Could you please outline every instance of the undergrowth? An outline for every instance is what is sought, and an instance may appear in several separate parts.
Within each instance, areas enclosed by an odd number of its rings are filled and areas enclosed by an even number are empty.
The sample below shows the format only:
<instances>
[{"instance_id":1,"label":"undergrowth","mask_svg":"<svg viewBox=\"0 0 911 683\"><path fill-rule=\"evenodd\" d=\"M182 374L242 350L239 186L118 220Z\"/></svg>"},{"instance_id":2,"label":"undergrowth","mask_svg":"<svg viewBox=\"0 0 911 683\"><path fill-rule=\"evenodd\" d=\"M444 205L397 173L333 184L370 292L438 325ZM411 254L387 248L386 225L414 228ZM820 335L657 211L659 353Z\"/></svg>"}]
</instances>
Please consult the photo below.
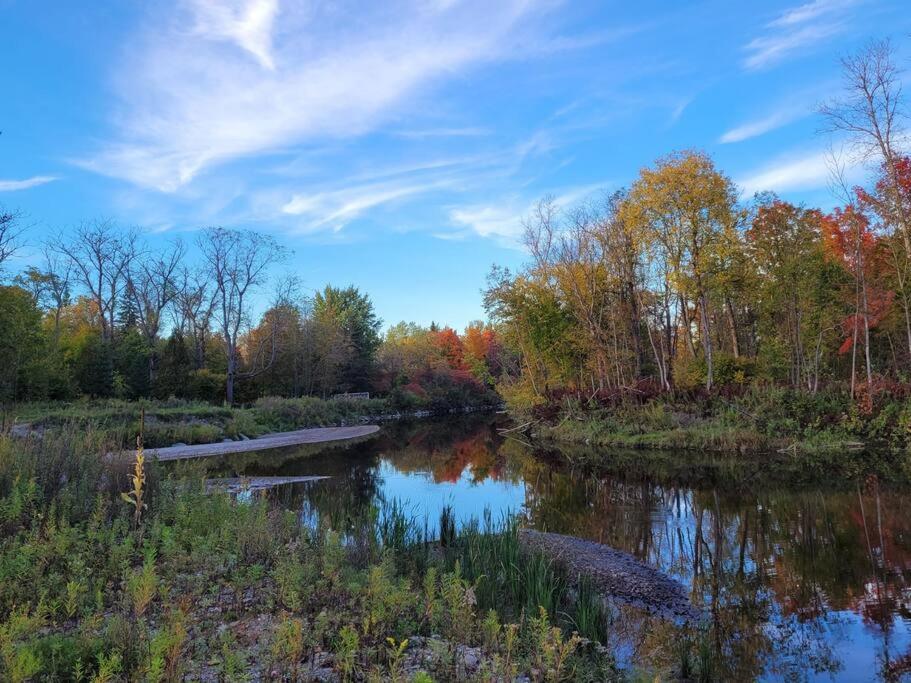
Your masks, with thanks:
<instances>
[{"instance_id":1,"label":"undergrowth","mask_svg":"<svg viewBox=\"0 0 911 683\"><path fill-rule=\"evenodd\" d=\"M206 492L200 476L164 477L154 462L111 456L110 433L68 430L46 434L43 440L0 439L0 676L5 680L170 681L208 677L231 681L279 674L287 681L330 675L342 680L510 680L522 674L534 681L612 680L624 677L608 648L611 614L590 584L570 574L562 564L523 549L515 519L482 519L458 526L449 510L435 526L416 523L397 502L383 506L342 531L324 520L305 525L301 515L260 497L244 502L223 494ZM142 514L122 499L139 467L143 469Z\"/></svg>"}]
</instances>

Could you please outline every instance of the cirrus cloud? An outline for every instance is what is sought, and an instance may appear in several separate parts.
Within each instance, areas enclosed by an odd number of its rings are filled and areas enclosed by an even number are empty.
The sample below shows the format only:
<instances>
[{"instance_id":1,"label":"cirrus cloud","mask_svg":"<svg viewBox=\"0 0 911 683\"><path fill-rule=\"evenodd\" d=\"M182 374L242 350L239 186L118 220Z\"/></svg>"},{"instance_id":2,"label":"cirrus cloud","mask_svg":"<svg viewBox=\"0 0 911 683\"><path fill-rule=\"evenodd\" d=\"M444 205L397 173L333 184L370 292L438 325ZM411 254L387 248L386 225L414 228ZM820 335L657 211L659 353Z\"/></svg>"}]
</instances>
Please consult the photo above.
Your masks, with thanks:
<instances>
[{"instance_id":1,"label":"cirrus cloud","mask_svg":"<svg viewBox=\"0 0 911 683\"><path fill-rule=\"evenodd\" d=\"M35 176L20 180L4 180L0 179L0 192L8 192L28 189L49 183L58 179L54 176L43 175L41 176Z\"/></svg>"},{"instance_id":2,"label":"cirrus cloud","mask_svg":"<svg viewBox=\"0 0 911 683\"><path fill-rule=\"evenodd\" d=\"M806 51L830 38L845 32L849 25L846 19L847 9L852 5L856 4L857 0L814 0L810 2L789 8L765 26L766 32L750 41L745 47L747 55L743 63L748 70L755 70L764 68L780 62L796 53Z\"/></svg>"},{"instance_id":3,"label":"cirrus cloud","mask_svg":"<svg viewBox=\"0 0 911 683\"><path fill-rule=\"evenodd\" d=\"M208 168L250 155L273 153L331 138L344 139L373 131L419 90L476 65L509 56L520 27L554 2L507 0L492 4L476 0L437 4L414 0L356 8L345 2L307 7L289 3L279 6L276 0L247 0L226 5L212 0L188 0L176 15L157 19L127 55L115 85L120 99L115 136L96 153L76 162L87 169L162 191L176 191Z\"/></svg>"}]
</instances>

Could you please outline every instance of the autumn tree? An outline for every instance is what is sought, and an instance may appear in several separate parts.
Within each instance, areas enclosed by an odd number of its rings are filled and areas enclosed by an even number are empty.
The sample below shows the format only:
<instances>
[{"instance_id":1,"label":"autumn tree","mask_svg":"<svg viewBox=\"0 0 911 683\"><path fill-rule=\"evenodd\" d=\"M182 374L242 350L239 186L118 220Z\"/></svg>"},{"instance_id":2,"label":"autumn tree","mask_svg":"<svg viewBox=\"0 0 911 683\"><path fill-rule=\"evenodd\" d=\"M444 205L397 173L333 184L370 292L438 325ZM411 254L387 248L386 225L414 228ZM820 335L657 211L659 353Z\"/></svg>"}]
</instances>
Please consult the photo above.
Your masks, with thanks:
<instances>
[{"instance_id":1,"label":"autumn tree","mask_svg":"<svg viewBox=\"0 0 911 683\"><path fill-rule=\"evenodd\" d=\"M464 354L463 352L464 361L476 377L488 384L493 384L495 380L502 372L501 357L503 353L502 346L495 329L491 326L481 321L474 321L467 325L461 338Z\"/></svg>"},{"instance_id":2,"label":"autumn tree","mask_svg":"<svg viewBox=\"0 0 911 683\"><path fill-rule=\"evenodd\" d=\"M502 325L503 335L509 345L518 350L522 363L522 373L515 386L501 386L501 391L523 395L523 400L538 402L554 387L564 384L577 387L591 385L584 373L586 362L578 342L578 329L572 314L549 285L529 275L521 274L514 276L507 270L494 267L488 277L488 284L484 294L484 306L490 318Z\"/></svg>"},{"instance_id":3,"label":"autumn tree","mask_svg":"<svg viewBox=\"0 0 911 683\"><path fill-rule=\"evenodd\" d=\"M839 288L841 269L833 266L825 251L822 232L823 216L818 209L808 209L785 202L770 194L757 196L756 207L750 226L745 233L747 255L757 270L756 287L751 293L759 318L758 353L772 369L779 364L779 354L785 358L788 380L793 387L802 386L814 392L818 389L828 340L833 334L842 317L842 307L833 293Z\"/></svg>"},{"instance_id":4,"label":"autumn tree","mask_svg":"<svg viewBox=\"0 0 911 683\"><path fill-rule=\"evenodd\" d=\"M844 57L841 62L843 86L841 95L822 106L821 111L830 131L844 134L856 158L873 166L878 172L874 191L869 192L859 189L855 191L860 204L870 206L878 215L883 230L894 236L894 243L890 245L894 271L905 320L906 346L911 354L911 214L911 193L908 186L908 159L902 148L907 146L906 137L907 112L902 90L902 74L896 63L895 47L886 39L871 42L857 53Z\"/></svg>"},{"instance_id":5,"label":"autumn tree","mask_svg":"<svg viewBox=\"0 0 911 683\"><path fill-rule=\"evenodd\" d=\"M871 331L887 314L893 299L893 293L875 285L879 240L872 230L869 219L856 205L849 205L842 208L837 208L824 218L822 225L828 253L841 264L853 277L852 312L842 323L846 335L838 353L851 352L851 367L850 386L851 396L855 397L857 354L859 343L863 342L866 383L867 388L872 386L874 370L871 355Z\"/></svg>"},{"instance_id":6,"label":"autumn tree","mask_svg":"<svg viewBox=\"0 0 911 683\"><path fill-rule=\"evenodd\" d=\"M677 308L689 349L695 355L693 336L694 329L701 345L706 366L705 386L711 390L714 374L714 353L711 304L711 296L719 274L717 264L727 250L733 248L737 240L737 229L744 215L737 205L737 191L730 179L716 169L710 158L702 152L685 151L674 153L659 160L653 168L643 169L629 192L630 217L643 231L665 273L667 288L676 294ZM731 323L736 330L736 320Z\"/></svg>"}]
</instances>

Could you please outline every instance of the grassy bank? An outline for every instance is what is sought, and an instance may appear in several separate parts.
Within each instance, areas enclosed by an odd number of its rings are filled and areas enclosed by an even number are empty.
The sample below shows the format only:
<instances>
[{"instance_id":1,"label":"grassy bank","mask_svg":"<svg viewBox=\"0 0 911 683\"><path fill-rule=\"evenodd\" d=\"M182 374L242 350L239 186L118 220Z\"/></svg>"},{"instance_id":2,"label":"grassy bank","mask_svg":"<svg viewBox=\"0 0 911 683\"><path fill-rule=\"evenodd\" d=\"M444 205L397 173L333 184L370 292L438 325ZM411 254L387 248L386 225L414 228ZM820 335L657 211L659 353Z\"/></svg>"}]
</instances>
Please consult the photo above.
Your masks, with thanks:
<instances>
[{"instance_id":1,"label":"grassy bank","mask_svg":"<svg viewBox=\"0 0 911 683\"><path fill-rule=\"evenodd\" d=\"M394 503L358 519L335 518L329 509L316 528L304 526L298 513L282 509L266 496L242 503L224 494L207 494L190 467L183 479L167 478L151 463L142 467L141 487L130 477L137 473L134 459L101 456L112 448L96 433L65 432L34 440L0 439L0 678L12 681L39 680L119 681L246 680L253 678L414 681L511 679L522 674L535 681L612 680L623 676L607 648L611 618L586 584L575 584L562 566L538 555L522 555L514 524L485 522L458 528L446 511L432 534ZM663 665L666 672L687 667L692 653L670 642Z\"/></svg>"},{"instance_id":2,"label":"grassy bank","mask_svg":"<svg viewBox=\"0 0 911 683\"><path fill-rule=\"evenodd\" d=\"M737 395L693 395L653 398L644 402L622 401L607 405L591 402L566 400L538 411L535 435L545 440L629 449L686 450L728 454L745 454L778 452L818 456L866 449L905 454L911 445L911 403L904 397L882 395L871 407L865 408L840 391L823 392L815 395L770 387L751 389Z\"/></svg>"},{"instance_id":3,"label":"grassy bank","mask_svg":"<svg viewBox=\"0 0 911 683\"><path fill-rule=\"evenodd\" d=\"M430 410L417 404L405 410L392 399L323 399L312 397L295 398L265 397L246 407L229 407L175 399L162 401L148 400L132 401L112 400L19 404L0 410L0 423L6 429L24 433L28 431L39 433L71 430L94 433L123 447L131 446L139 430L140 414L145 411L145 446L150 447L169 446L176 443L196 444L256 437L268 433L313 427L344 426L366 421L412 415L417 411ZM490 406L489 396L479 396L477 402L450 408L456 410L485 408ZM435 406L433 412L450 410L442 406Z\"/></svg>"}]
</instances>

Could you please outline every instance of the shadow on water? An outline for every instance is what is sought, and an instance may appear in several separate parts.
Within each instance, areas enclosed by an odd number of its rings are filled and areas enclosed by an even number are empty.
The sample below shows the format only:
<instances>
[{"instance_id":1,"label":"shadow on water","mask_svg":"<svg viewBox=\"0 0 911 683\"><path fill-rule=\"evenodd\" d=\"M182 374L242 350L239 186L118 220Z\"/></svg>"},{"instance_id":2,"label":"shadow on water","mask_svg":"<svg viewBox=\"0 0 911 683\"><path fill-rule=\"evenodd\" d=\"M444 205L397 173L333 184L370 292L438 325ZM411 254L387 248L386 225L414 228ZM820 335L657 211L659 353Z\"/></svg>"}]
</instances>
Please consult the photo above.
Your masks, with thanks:
<instances>
[{"instance_id":1,"label":"shadow on water","mask_svg":"<svg viewBox=\"0 0 911 683\"><path fill-rule=\"evenodd\" d=\"M459 522L484 514L518 513L534 528L579 536L621 549L679 579L708 617L707 645L713 649L724 680L911 680L911 492L884 486L875 478L829 486L769 480L755 462L737 464L730 460L702 460L676 454L616 454L609 470L596 476L559 465L498 434L495 421L490 416L388 425L377 438L350 446L232 456L211 464L211 477L327 475L332 479L275 489L269 496L311 518L328 520L336 529L348 528L369 516L383 501L398 500L432 527L444 506L451 505ZM630 612L616 615L616 644L629 660L668 664L676 657L674 626Z\"/></svg>"}]
</instances>

